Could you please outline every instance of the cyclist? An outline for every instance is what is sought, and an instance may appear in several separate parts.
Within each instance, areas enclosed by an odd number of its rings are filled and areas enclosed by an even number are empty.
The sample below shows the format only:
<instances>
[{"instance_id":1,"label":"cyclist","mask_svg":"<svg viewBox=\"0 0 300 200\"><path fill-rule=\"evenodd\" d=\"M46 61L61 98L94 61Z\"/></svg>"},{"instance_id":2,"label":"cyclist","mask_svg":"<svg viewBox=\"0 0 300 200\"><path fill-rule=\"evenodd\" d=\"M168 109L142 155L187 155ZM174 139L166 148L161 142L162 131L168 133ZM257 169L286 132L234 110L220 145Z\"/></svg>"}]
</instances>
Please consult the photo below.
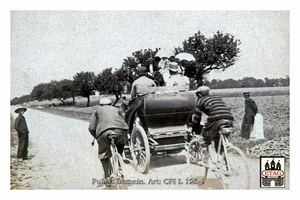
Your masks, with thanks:
<instances>
[{"instance_id":1,"label":"cyclist","mask_svg":"<svg viewBox=\"0 0 300 200\"><path fill-rule=\"evenodd\" d=\"M106 181L108 187L111 182L110 178L111 172L109 161L111 154L110 148L111 138L115 136L115 143L119 153L122 154L124 148L126 135L128 130L128 127L124 119L118 113L118 108L112 106L112 101L108 98L102 98L99 103L100 103L100 107L97 107L92 114L90 118L89 131L93 137L97 139L98 145L98 156L102 164Z\"/></svg>"},{"instance_id":2,"label":"cyclist","mask_svg":"<svg viewBox=\"0 0 300 200\"><path fill-rule=\"evenodd\" d=\"M231 126L234 118L229 108L225 104L221 98L217 96L213 96L209 95L210 88L206 86L202 86L197 89L195 93L197 97L195 108L192 117L192 128L193 132L200 134L201 133L205 142L204 149L206 149L213 139L215 143L215 148L217 151L218 143L219 138L217 132L220 125L226 124ZM204 126L200 125L201 120L202 112L208 116L207 121ZM208 152L204 150L204 162L207 162L208 156Z\"/></svg>"}]
</instances>

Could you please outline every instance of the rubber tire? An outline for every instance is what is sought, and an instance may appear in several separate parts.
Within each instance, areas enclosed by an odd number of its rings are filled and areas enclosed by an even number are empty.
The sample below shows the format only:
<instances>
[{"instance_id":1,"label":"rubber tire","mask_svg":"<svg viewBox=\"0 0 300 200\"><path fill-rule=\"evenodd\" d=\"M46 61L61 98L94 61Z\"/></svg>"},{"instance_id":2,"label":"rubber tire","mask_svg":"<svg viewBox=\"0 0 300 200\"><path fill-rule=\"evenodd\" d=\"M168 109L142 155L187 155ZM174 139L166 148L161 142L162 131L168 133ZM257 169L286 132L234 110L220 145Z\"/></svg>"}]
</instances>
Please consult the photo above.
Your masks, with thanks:
<instances>
[{"instance_id":1,"label":"rubber tire","mask_svg":"<svg viewBox=\"0 0 300 200\"><path fill-rule=\"evenodd\" d=\"M229 175L223 175L225 174L217 171L215 173L217 177L221 182L225 190L226 189L244 189L242 190L250 189L250 175L249 166L248 166L246 157L243 152L239 148L234 146L231 146L226 149L227 151L227 159L226 157L227 162L225 162L224 158L224 154L223 152L223 156L220 157L220 163L224 163L223 164L218 166L223 170L227 170L227 165L229 165L231 169L231 171ZM212 162L217 162L213 159L214 155L212 154L217 155L216 153L211 151L211 150L216 151L213 147L210 151L210 158L214 161Z\"/></svg>"},{"instance_id":2,"label":"rubber tire","mask_svg":"<svg viewBox=\"0 0 300 200\"><path fill-rule=\"evenodd\" d=\"M230 183L227 189L250 189L250 172L248 162L242 150L235 146L230 146L232 147L227 148L228 162L232 169L232 175L228 177L226 177L230 182Z\"/></svg>"}]
</instances>

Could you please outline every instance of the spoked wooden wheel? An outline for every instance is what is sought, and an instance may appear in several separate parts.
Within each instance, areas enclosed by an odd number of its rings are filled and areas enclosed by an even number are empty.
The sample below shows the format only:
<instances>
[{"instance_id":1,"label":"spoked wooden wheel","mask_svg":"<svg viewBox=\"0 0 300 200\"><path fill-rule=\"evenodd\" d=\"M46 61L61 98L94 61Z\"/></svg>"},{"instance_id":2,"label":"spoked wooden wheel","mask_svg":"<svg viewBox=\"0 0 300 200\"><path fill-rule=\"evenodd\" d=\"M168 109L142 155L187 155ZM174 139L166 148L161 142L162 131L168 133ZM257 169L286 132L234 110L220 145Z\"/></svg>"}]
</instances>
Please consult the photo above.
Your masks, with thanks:
<instances>
[{"instance_id":1,"label":"spoked wooden wheel","mask_svg":"<svg viewBox=\"0 0 300 200\"><path fill-rule=\"evenodd\" d=\"M134 161L135 165L137 171L141 173L147 173L149 169L150 165L150 151L148 139L145 131L140 125L136 124L131 134L131 148L132 157Z\"/></svg>"},{"instance_id":2,"label":"spoked wooden wheel","mask_svg":"<svg viewBox=\"0 0 300 200\"><path fill-rule=\"evenodd\" d=\"M234 146L231 146L226 148L224 152L217 154L214 148L210 148L210 161L211 171L213 171L222 184L225 189L250 189L250 174L248 165L244 153L238 148Z\"/></svg>"},{"instance_id":3,"label":"spoked wooden wheel","mask_svg":"<svg viewBox=\"0 0 300 200\"><path fill-rule=\"evenodd\" d=\"M199 139L196 138L192 140L191 141L189 144L187 152L188 153L187 160L187 164L193 163L191 164L197 164L198 161L202 160L202 154L203 154L200 142L199 143Z\"/></svg>"},{"instance_id":4,"label":"spoked wooden wheel","mask_svg":"<svg viewBox=\"0 0 300 200\"><path fill-rule=\"evenodd\" d=\"M124 172L124 164L121 156L119 155L121 154L116 154L111 158L112 166L112 172L113 182L116 188L119 189L125 189L128 187L125 185Z\"/></svg>"}]
</instances>

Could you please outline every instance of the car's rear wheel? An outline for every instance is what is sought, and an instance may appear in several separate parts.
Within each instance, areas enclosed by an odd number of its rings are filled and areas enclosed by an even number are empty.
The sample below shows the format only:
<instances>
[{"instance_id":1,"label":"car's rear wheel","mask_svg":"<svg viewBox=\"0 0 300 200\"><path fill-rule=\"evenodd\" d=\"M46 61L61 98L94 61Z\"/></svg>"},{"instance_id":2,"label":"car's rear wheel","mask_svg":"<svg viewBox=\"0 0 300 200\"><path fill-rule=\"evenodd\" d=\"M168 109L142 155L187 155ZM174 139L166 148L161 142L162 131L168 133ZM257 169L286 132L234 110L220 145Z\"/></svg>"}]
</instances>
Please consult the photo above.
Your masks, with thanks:
<instances>
[{"instance_id":1,"label":"car's rear wheel","mask_svg":"<svg viewBox=\"0 0 300 200\"><path fill-rule=\"evenodd\" d=\"M150 163L150 151L148 139L145 130L140 125L136 124L133 129L131 135L131 152L134 163L137 171L144 174L148 172L149 171Z\"/></svg>"}]
</instances>

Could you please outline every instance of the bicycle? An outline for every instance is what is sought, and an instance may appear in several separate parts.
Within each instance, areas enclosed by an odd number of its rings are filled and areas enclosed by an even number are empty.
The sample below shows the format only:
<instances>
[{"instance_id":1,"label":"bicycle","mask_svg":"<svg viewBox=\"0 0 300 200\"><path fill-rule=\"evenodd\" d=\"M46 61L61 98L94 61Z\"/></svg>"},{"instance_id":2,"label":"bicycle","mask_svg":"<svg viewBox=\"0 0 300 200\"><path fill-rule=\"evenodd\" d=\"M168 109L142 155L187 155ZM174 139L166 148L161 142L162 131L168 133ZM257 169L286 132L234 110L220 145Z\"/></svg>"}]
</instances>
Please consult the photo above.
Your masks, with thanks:
<instances>
[{"instance_id":1,"label":"bicycle","mask_svg":"<svg viewBox=\"0 0 300 200\"><path fill-rule=\"evenodd\" d=\"M187 152L188 152L187 161L188 164L193 163L205 167L205 174L201 184L205 184L206 178L207 180L208 170L212 171L220 181L224 189L250 189L250 173L246 158L242 150L232 144L228 140L228 136L233 132L233 128L225 125L221 125L218 129L218 138L219 136L216 152L214 141L211 142L207 149L208 153L208 159L204 157L203 150L204 142L203 137L195 134L196 133L191 133L192 138L188 145Z\"/></svg>"},{"instance_id":2,"label":"bicycle","mask_svg":"<svg viewBox=\"0 0 300 200\"><path fill-rule=\"evenodd\" d=\"M124 164L122 156L119 154L116 146L114 142L114 141L116 137L112 135L111 139L111 143L110 148L112 155L110 159L111 167L111 176L113 185L117 188L115 189L127 189L124 178Z\"/></svg>"}]
</instances>

